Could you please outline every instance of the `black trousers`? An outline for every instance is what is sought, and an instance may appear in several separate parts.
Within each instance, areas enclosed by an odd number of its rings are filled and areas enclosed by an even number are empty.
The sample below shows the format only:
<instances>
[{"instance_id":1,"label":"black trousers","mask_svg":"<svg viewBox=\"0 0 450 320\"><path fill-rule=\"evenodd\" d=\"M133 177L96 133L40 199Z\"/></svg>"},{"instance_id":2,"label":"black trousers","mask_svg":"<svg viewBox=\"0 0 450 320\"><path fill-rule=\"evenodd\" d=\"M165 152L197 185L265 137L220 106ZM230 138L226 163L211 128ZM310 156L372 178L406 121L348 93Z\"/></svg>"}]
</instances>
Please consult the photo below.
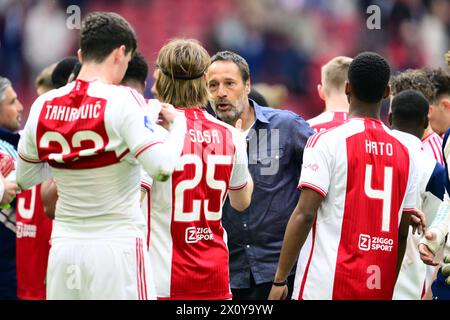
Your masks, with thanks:
<instances>
[{"instance_id":1,"label":"black trousers","mask_svg":"<svg viewBox=\"0 0 450 320\"><path fill-rule=\"evenodd\" d=\"M257 285L254 280L253 276L251 274L251 280L250 288L240 289L231 289L233 296L233 300L267 300L269 294L272 287L272 282L263 283ZM286 299L290 301L292 294L295 275L292 275L287 278L288 290L288 295Z\"/></svg>"}]
</instances>

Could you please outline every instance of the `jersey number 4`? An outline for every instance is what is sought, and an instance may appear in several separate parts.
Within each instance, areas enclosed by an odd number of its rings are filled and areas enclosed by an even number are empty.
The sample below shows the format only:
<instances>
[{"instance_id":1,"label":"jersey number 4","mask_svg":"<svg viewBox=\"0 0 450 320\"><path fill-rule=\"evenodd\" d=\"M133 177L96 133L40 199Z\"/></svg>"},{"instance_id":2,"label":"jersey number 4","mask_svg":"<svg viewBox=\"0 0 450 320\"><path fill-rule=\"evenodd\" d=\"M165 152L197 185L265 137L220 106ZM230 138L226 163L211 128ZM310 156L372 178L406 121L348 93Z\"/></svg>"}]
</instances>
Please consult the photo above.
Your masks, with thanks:
<instances>
[{"instance_id":1,"label":"jersey number 4","mask_svg":"<svg viewBox=\"0 0 450 320\"><path fill-rule=\"evenodd\" d=\"M185 165L192 164L195 166L195 173L193 178L189 180L183 180L176 186L175 191L174 221L183 222L190 222L200 220L202 201L205 214L206 220L220 220L222 215L221 207L218 211L209 211L209 199L193 200L192 212L184 212L183 209L185 191L195 189L201 183L203 176L203 161L199 156L192 154L188 154L181 157L175 170L180 171L184 170ZM217 165L232 165L232 157L224 155L208 155L206 163L206 184L211 189L220 190L220 203L222 206L222 200L227 189L227 183L223 180L215 180L215 174Z\"/></svg>"},{"instance_id":2,"label":"jersey number 4","mask_svg":"<svg viewBox=\"0 0 450 320\"><path fill-rule=\"evenodd\" d=\"M384 167L384 190L373 189L371 184L372 180L372 173L373 169L372 165L366 164L365 174L364 191L367 196L372 199L378 199L383 201L382 218L382 231L389 232L390 228L390 218L391 206L393 171L393 167Z\"/></svg>"}]
</instances>

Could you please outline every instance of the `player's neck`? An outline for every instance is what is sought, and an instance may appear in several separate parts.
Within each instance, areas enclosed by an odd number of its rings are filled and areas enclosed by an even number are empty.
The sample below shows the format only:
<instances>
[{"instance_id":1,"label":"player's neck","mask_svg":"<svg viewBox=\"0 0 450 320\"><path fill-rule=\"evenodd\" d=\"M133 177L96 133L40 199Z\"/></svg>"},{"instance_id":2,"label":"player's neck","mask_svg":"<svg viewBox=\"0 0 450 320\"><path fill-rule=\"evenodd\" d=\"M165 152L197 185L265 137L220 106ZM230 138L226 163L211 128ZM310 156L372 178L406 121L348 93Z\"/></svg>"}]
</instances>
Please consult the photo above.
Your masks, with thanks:
<instances>
[{"instance_id":1,"label":"player's neck","mask_svg":"<svg viewBox=\"0 0 450 320\"><path fill-rule=\"evenodd\" d=\"M325 100L325 110L329 112L348 112L349 110L349 104L346 95L332 95Z\"/></svg>"},{"instance_id":2,"label":"player's neck","mask_svg":"<svg viewBox=\"0 0 450 320\"><path fill-rule=\"evenodd\" d=\"M249 104L244 108L244 111L241 116L240 118L242 121L242 130L248 130L254 124L255 120L256 117L254 108Z\"/></svg>"},{"instance_id":3,"label":"player's neck","mask_svg":"<svg viewBox=\"0 0 450 320\"><path fill-rule=\"evenodd\" d=\"M77 78L77 79L89 82L95 80L99 80L106 84L114 84L114 76L111 71L111 67L105 63L98 64L96 63L84 63Z\"/></svg>"},{"instance_id":4,"label":"player's neck","mask_svg":"<svg viewBox=\"0 0 450 320\"><path fill-rule=\"evenodd\" d=\"M404 132L412 135L418 138L419 139L421 139L423 134L423 130L418 129L414 127L409 127L408 124L396 123L396 124L392 126L392 129Z\"/></svg>"},{"instance_id":5,"label":"player's neck","mask_svg":"<svg viewBox=\"0 0 450 320\"><path fill-rule=\"evenodd\" d=\"M356 100L358 99L354 99L350 102L349 113L349 118L357 117L370 118L376 119L380 120L381 102L375 103L368 103L360 101Z\"/></svg>"},{"instance_id":6,"label":"player's neck","mask_svg":"<svg viewBox=\"0 0 450 320\"><path fill-rule=\"evenodd\" d=\"M422 137L420 138L422 139L428 136L434 132L429 124L428 126L425 130Z\"/></svg>"}]
</instances>

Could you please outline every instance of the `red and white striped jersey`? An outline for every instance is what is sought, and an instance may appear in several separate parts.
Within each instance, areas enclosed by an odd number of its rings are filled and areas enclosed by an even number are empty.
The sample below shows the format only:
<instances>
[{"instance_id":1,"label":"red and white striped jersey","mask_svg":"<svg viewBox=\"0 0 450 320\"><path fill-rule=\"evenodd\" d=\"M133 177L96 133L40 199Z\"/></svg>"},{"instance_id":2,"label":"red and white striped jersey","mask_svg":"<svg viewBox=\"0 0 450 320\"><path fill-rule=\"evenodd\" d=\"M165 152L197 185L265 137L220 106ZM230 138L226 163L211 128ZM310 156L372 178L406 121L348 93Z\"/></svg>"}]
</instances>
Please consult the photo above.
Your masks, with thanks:
<instances>
[{"instance_id":1,"label":"red and white striped jersey","mask_svg":"<svg viewBox=\"0 0 450 320\"><path fill-rule=\"evenodd\" d=\"M299 188L310 188L321 194L324 198L320 206L310 234L302 249L297 268L293 295L293 299L391 299L395 282L397 258L398 230L402 212L415 208L417 199L415 189L416 173L407 148L391 135L391 131L378 120L367 118L353 118L341 126L311 136L306 146Z\"/></svg>"},{"instance_id":2,"label":"red and white striped jersey","mask_svg":"<svg viewBox=\"0 0 450 320\"><path fill-rule=\"evenodd\" d=\"M50 248L50 238L52 227L52 220L47 217L44 213L40 195L41 184L30 189L24 190L17 195L16 222L17 231L16 250L17 284L17 293L19 299L35 300L46 300L46 285L45 281L46 277L48 257Z\"/></svg>"},{"instance_id":3,"label":"red and white striped jersey","mask_svg":"<svg viewBox=\"0 0 450 320\"><path fill-rule=\"evenodd\" d=\"M245 186L248 178L247 157L245 141L234 128L214 118L202 109L183 109L187 120L187 130L182 155L171 178L165 182L154 181L151 192L151 208L149 246L150 258L154 272L158 299L230 299L228 252L226 232L221 225L222 207L229 190L237 190Z\"/></svg>"},{"instance_id":4,"label":"red and white striped jersey","mask_svg":"<svg viewBox=\"0 0 450 320\"><path fill-rule=\"evenodd\" d=\"M425 152L429 154L439 163L444 166L444 162L443 158L442 147L443 140L437 133L433 132L426 136L427 137L422 138L422 148Z\"/></svg>"},{"instance_id":5,"label":"red and white striped jersey","mask_svg":"<svg viewBox=\"0 0 450 320\"><path fill-rule=\"evenodd\" d=\"M90 82L77 80L59 89L53 90L39 97L32 106L19 148L19 155L23 161L35 163L49 163L58 188L58 200L52 234L52 238L59 237L103 237L107 235L144 238L146 223L139 206L140 164L136 158L145 150L160 142L152 132L154 124L147 119L142 111L146 106L143 97L130 88L106 84L98 80Z\"/></svg>"},{"instance_id":6,"label":"red and white striped jersey","mask_svg":"<svg viewBox=\"0 0 450 320\"><path fill-rule=\"evenodd\" d=\"M307 121L314 131L319 132L333 128L342 124L348 120L348 112L338 112L326 111L315 117L308 120Z\"/></svg>"}]
</instances>

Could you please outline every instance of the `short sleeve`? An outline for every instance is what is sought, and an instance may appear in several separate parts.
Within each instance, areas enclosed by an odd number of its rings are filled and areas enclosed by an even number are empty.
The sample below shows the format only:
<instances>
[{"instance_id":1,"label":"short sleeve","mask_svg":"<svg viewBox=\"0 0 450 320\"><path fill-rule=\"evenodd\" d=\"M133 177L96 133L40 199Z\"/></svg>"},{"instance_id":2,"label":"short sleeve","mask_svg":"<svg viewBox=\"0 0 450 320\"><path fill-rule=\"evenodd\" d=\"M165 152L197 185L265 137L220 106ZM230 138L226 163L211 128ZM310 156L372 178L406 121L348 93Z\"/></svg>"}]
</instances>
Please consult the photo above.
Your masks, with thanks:
<instances>
[{"instance_id":1,"label":"short sleeve","mask_svg":"<svg viewBox=\"0 0 450 320\"><path fill-rule=\"evenodd\" d=\"M417 187L419 183L419 178L417 169L417 165L415 161L410 154L410 163L409 174L406 192L403 207L403 211L406 212L410 211L419 206L418 199L420 198L418 195L419 191Z\"/></svg>"},{"instance_id":2,"label":"short sleeve","mask_svg":"<svg viewBox=\"0 0 450 320\"><path fill-rule=\"evenodd\" d=\"M319 193L324 197L325 197L328 191L331 177L330 162L332 160L332 156L328 149L324 138L318 140L318 133L309 138L303 156L303 162L298 189L309 188Z\"/></svg>"},{"instance_id":3,"label":"short sleeve","mask_svg":"<svg viewBox=\"0 0 450 320\"><path fill-rule=\"evenodd\" d=\"M292 139L294 146L295 150L295 154L300 164L303 157L304 150L308 140L315 132L311 127L304 119L297 115L295 117L292 121L289 121L291 127L290 131L292 135Z\"/></svg>"},{"instance_id":4,"label":"short sleeve","mask_svg":"<svg viewBox=\"0 0 450 320\"><path fill-rule=\"evenodd\" d=\"M247 183L249 173L248 168L247 150L246 142L244 138L240 136L240 133L234 130L233 134L233 138L235 145L236 150L235 155L231 177L229 187L230 190L238 190L243 188Z\"/></svg>"}]
</instances>

